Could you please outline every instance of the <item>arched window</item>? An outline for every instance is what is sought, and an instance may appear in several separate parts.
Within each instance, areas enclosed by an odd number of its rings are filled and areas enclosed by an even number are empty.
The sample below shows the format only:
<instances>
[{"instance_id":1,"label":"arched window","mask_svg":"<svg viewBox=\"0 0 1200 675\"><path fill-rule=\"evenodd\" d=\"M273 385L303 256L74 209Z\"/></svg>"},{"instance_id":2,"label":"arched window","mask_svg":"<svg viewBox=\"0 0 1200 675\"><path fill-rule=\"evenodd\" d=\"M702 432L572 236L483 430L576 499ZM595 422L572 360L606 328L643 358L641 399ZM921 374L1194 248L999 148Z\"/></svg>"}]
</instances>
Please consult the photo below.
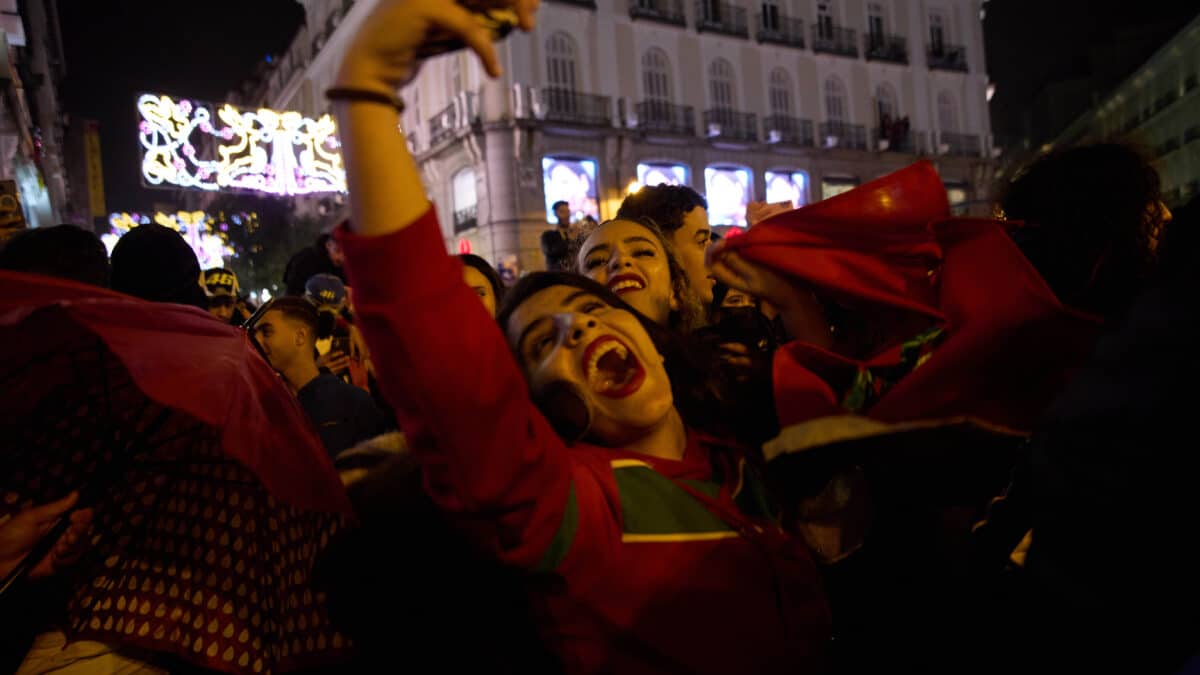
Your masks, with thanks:
<instances>
[{"instance_id":1,"label":"arched window","mask_svg":"<svg viewBox=\"0 0 1200 675\"><path fill-rule=\"evenodd\" d=\"M881 124L885 121L895 121L899 116L899 112L896 94L892 87L886 83L878 85L876 92L876 98L879 120Z\"/></svg>"},{"instance_id":2,"label":"arched window","mask_svg":"<svg viewBox=\"0 0 1200 675\"><path fill-rule=\"evenodd\" d=\"M644 96L649 101L657 103L670 103L673 99L669 60L665 52L658 48L650 48L644 54L642 59Z\"/></svg>"},{"instance_id":3,"label":"arched window","mask_svg":"<svg viewBox=\"0 0 1200 675\"><path fill-rule=\"evenodd\" d=\"M771 113L776 116L788 117L792 116L794 108L793 103L793 92L791 80L786 70L782 68L776 68L771 71L769 78L769 100Z\"/></svg>"},{"instance_id":4,"label":"arched window","mask_svg":"<svg viewBox=\"0 0 1200 675\"><path fill-rule=\"evenodd\" d=\"M549 86L554 89L559 89L573 92L577 89L576 62L576 50L574 40L565 33L557 32L549 37L546 44L547 58L547 78Z\"/></svg>"},{"instance_id":5,"label":"arched window","mask_svg":"<svg viewBox=\"0 0 1200 675\"><path fill-rule=\"evenodd\" d=\"M709 69L710 87L711 98L713 107L719 109L732 109L734 101L733 68L727 60L719 58L712 62Z\"/></svg>"},{"instance_id":6,"label":"arched window","mask_svg":"<svg viewBox=\"0 0 1200 675\"><path fill-rule=\"evenodd\" d=\"M825 104L827 121L837 123L845 122L847 117L846 104L846 93L845 88L840 79L835 76L831 76L825 82Z\"/></svg>"},{"instance_id":7,"label":"arched window","mask_svg":"<svg viewBox=\"0 0 1200 675\"><path fill-rule=\"evenodd\" d=\"M958 124L957 104L952 93L948 91L943 91L938 94L937 103L938 119L939 131L949 133L957 133L959 129Z\"/></svg>"}]
</instances>

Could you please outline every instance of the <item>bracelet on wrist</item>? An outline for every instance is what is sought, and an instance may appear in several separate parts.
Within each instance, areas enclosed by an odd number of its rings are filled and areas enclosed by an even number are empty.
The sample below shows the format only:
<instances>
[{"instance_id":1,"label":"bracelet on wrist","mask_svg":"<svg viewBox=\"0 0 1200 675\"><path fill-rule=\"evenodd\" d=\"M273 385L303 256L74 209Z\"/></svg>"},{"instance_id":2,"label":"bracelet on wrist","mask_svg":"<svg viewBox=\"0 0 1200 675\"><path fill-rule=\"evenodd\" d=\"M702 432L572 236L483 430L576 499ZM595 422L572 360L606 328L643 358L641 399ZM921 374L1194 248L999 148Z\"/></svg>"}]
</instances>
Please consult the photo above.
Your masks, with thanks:
<instances>
[{"instance_id":1,"label":"bracelet on wrist","mask_svg":"<svg viewBox=\"0 0 1200 675\"><path fill-rule=\"evenodd\" d=\"M331 101L370 102L386 105L394 108L399 113L403 113L405 106L403 102L399 97L376 91L347 87L334 87L326 90L325 97Z\"/></svg>"}]
</instances>

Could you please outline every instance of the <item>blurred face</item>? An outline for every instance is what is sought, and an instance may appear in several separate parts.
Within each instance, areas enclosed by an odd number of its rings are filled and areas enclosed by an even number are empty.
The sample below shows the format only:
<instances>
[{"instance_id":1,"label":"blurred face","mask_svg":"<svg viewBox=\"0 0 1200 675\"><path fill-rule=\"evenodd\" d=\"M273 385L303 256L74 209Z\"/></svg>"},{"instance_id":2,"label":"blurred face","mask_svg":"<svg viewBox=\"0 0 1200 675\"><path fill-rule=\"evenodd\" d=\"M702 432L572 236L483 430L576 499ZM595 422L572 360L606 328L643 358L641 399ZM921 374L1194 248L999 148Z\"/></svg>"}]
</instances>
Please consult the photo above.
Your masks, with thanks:
<instances>
[{"instance_id":1,"label":"blurred face","mask_svg":"<svg viewBox=\"0 0 1200 675\"><path fill-rule=\"evenodd\" d=\"M753 307L755 306L754 298L748 294L731 288L724 298L721 304L721 308L730 308Z\"/></svg>"},{"instance_id":2,"label":"blurred face","mask_svg":"<svg viewBox=\"0 0 1200 675\"><path fill-rule=\"evenodd\" d=\"M564 204L559 204L554 211L556 217L559 223L568 223L570 218L570 209L568 205Z\"/></svg>"},{"instance_id":3,"label":"blurred face","mask_svg":"<svg viewBox=\"0 0 1200 675\"><path fill-rule=\"evenodd\" d=\"M661 357L646 331L632 313L611 307L587 291L570 286L556 286L536 293L523 302L511 316L505 329L510 346L518 356L531 390L535 395L553 383L568 384L579 394L592 413L588 437L601 444L618 447L639 439L666 420L673 407L671 388Z\"/></svg>"},{"instance_id":4,"label":"blurred face","mask_svg":"<svg viewBox=\"0 0 1200 675\"><path fill-rule=\"evenodd\" d=\"M305 349L309 350L309 358L311 358L311 349L304 326L290 319L280 311L273 310L267 312L260 320L255 328L255 335L268 361L275 370L282 372L290 368L303 354Z\"/></svg>"},{"instance_id":5,"label":"blurred face","mask_svg":"<svg viewBox=\"0 0 1200 675\"><path fill-rule=\"evenodd\" d=\"M653 233L640 224L629 221L612 221L596 229L585 241L580 251L578 266L583 274L603 284L651 320L666 326L671 311L678 308L678 301L672 285L667 254Z\"/></svg>"},{"instance_id":6,"label":"blurred face","mask_svg":"<svg viewBox=\"0 0 1200 675\"><path fill-rule=\"evenodd\" d=\"M325 244L327 252L331 260L337 267L341 267L344 265L345 257L340 245L331 237Z\"/></svg>"},{"instance_id":7,"label":"blurred face","mask_svg":"<svg viewBox=\"0 0 1200 675\"><path fill-rule=\"evenodd\" d=\"M715 281L705 265L705 252L711 240L711 232L706 209L696 207L686 214L681 227L671 234L671 238L678 260L697 299L706 306L712 302Z\"/></svg>"},{"instance_id":8,"label":"blurred face","mask_svg":"<svg viewBox=\"0 0 1200 675\"><path fill-rule=\"evenodd\" d=\"M216 296L209 298L208 312L223 322L227 322L232 318L235 307L235 298L228 296Z\"/></svg>"},{"instance_id":9,"label":"blurred face","mask_svg":"<svg viewBox=\"0 0 1200 675\"><path fill-rule=\"evenodd\" d=\"M465 264L463 273L464 282L477 294L488 313L494 318L496 311L496 299L494 291L491 284L485 275L475 268Z\"/></svg>"}]
</instances>

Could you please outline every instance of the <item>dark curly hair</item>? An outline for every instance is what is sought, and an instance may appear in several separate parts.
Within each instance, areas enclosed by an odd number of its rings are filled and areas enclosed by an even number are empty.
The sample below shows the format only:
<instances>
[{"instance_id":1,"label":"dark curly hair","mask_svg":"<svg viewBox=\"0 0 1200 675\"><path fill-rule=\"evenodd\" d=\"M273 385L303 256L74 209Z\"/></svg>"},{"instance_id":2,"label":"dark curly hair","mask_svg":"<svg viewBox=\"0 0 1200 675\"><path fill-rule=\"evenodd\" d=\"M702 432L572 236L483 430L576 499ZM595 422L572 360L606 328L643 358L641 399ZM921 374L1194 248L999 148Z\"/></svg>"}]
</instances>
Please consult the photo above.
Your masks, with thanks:
<instances>
[{"instance_id":1,"label":"dark curly hair","mask_svg":"<svg viewBox=\"0 0 1200 675\"><path fill-rule=\"evenodd\" d=\"M687 426L720 438L735 440L754 448L778 434L771 386L769 360L750 368L732 365L722 359L714 344L666 328L645 317L602 284L583 276L565 272L535 272L519 280L509 291L497 314L497 320L504 332L515 310L527 299L540 291L557 286L567 286L587 291L609 306L629 312L635 316L665 360L664 365L670 381L676 407ZM536 401L543 413L553 422L560 411L556 407L557 401L543 399ZM519 363L523 358L514 352Z\"/></svg>"},{"instance_id":2,"label":"dark curly hair","mask_svg":"<svg viewBox=\"0 0 1200 675\"><path fill-rule=\"evenodd\" d=\"M483 258L477 255L476 254L458 254L456 257L466 266L472 267L482 274L492 288L497 304L499 304L503 299L505 288L501 279L497 271Z\"/></svg>"},{"instance_id":3,"label":"dark curly hair","mask_svg":"<svg viewBox=\"0 0 1200 675\"><path fill-rule=\"evenodd\" d=\"M707 200L690 187L678 185L658 185L644 187L624 199L615 219L639 221L646 218L656 223L663 232L669 235L683 226L683 218L695 208L707 209Z\"/></svg>"},{"instance_id":4,"label":"dark curly hair","mask_svg":"<svg viewBox=\"0 0 1200 675\"><path fill-rule=\"evenodd\" d=\"M1137 150L1121 144L1099 144L1065 150L1042 158L1009 184L999 200L1007 219L1024 221L1026 226L1017 228L1012 235L1032 264L1064 303L1108 316L1125 305L1149 277L1156 262L1157 245L1163 236L1163 220L1159 207L1161 197L1158 173Z\"/></svg>"}]
</instances>

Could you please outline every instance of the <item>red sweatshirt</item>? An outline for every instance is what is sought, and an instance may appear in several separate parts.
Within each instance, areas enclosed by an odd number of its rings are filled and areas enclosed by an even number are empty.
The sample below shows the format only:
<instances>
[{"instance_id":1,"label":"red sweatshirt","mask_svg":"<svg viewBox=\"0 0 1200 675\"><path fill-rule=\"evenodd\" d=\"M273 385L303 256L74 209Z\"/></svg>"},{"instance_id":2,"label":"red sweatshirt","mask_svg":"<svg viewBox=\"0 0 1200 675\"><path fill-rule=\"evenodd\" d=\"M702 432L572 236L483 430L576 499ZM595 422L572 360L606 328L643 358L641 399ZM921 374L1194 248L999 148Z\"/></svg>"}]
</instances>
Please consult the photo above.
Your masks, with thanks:
<instances>
[{"instance_id":1,"label":"red sweatshirt","mask_svg":"<svg viewBox=\"0 0 1200 675\"><path fill-rule=\"evenodd\" d=\"M409 438L431 438L433 443L416 443L425 470L427 491L443 509L461 516L469 531L501 561L553 575L560 583L539 584L536 599L544 633L572 672L812 673L829 634L829 622L817 571L800 542L783 535L771 522L760 484L737 456L691 432L684 459L675 461L582 444L567 448L529 399L526 383L498 327L463 281L461 263L447 256L433 209L403 231L372 239L339 232L355 297L357 319L377 366L380 383Z\"/></svg>"}]
</instances>

